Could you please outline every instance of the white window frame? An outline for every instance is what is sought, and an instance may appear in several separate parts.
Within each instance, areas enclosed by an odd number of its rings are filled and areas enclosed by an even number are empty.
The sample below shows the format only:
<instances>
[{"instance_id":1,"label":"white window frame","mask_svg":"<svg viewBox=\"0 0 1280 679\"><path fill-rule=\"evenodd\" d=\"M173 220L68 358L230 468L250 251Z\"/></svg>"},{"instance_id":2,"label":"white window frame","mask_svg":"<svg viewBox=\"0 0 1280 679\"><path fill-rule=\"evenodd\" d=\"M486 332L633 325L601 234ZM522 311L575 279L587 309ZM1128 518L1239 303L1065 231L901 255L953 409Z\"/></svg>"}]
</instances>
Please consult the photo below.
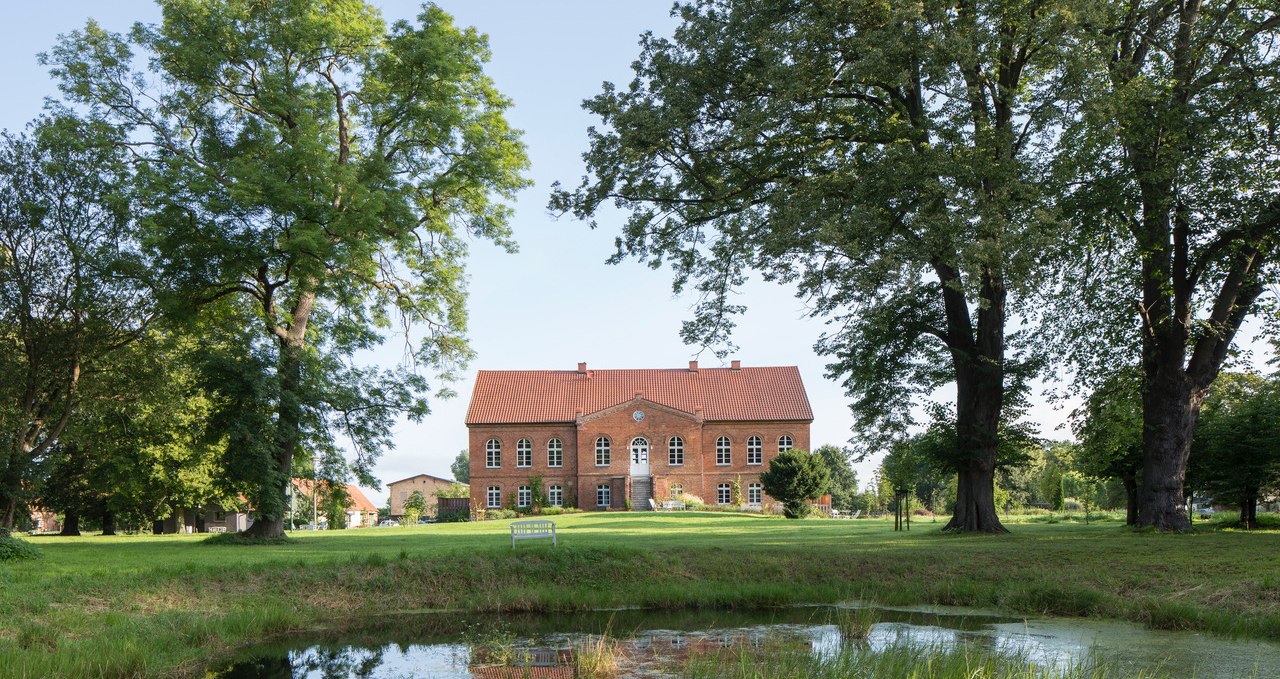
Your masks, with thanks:
<instances>
[{"instance_id":1,"label":"white window frame","mask_svg":"<svg viewBox=\"0 0 1280 679\"><path fill-rule=\"evenodd\" d=\"M757 482L748 483L747 496L747 503L750 505L755 505L757 506L762 504L763 492L762 484Z\"/></svg>"},{"instance_id":2,"label":"white window frame","mask_svg":"<svg viewBox=\"0 0 1280 679\"><path fill-rule=\"evenodd\" d=\"M497 486L491 486L487 488L486 503L486 508L493 509L501 508L501 488Z\"/></svg>"},{"instance_id":3,"label":"white window frame","mask_svg":"<svg viewBox=\"0 0 1280 679\"><path fill-rule=\"evenodd\" d=\"M668 497L671 499L676 499L683 494L683 483L672 483L668 489Z\"/></svg>"},{"instance_id":4,"label":"white window frame","mask_svg":"<svg viewBox=\"0 0 1280 679\"><path fill-rule=\"evenodd\" d=\"M596 490L596 507L607 507L611 506L611 486L608 484L598 484Z\"/></svg>"},{"instance_id":5,"label":"white window frame","mask_svg":"<svg viewBox=\"0 0 1280 679\"><path fill-rule=\"evenodd\" d=\"M491 438L486 443L486 468L501 468L501 442L495 438Z\"/></svg>"},{"instance_id":6,"label":"white window frame","mask_svg":"<svg viewBox=\"0 0 1280 679\"><path fill-rule=\"evenodd\" d=\"M547 496L548 500L548 506L557 507L563 506L563 486L558 484L554 484L548 487L548 492Z\"/></svg>"},{"instance_id":7,"label":"white window frame","mask_svg":"<svg viewBox=\"0 0 1280 679\"><path fill-rule=\"evenodd\" d=\"M547 444L548 467L558 468L563 466L563 442L558 438L551 438Z\"/></svg>"},{"instance_id":8,"label":"white window frame","mask_svg":"<svg viewBox=\"0 0 1280 679\"><path fill-rule=\"evenodd\" d=\"M716 441L715 447L716 449L716 466L728 466L732 464L732 445L728 436L720 436Z\"/></svg>"},{"instance_id":9,"label":"white window frame","mask_svg":"<svg viewBox=\"0 0 1280 679\"><path fill-rule=\"evenodd\" d=\"M747 441L746 456L746 463L749 465L761 465L763 462L763 446L762 437L753 434Z\"/></svg>"},{"instance_id":10,"label":"white window frame","mask_svg":"<svg viewBox=\"0 0 1280 679\"><path fill-rule=\"evenodd\" d=\"M729 505L732 500L732 495L731 484L727 483L721 483L717 485L717 505Z\"/></svg>"},{"instance_id":11,"label":"white window frame","mask_svg":"<svg viewBox=\"0 0 1280 679\"><path fill-rule=\"evenodd\" d=\"M533 448L531 440L527 438L522 438L517 441L516 448L517 457L516 464L516 468L528 468L532 466L532 450Z\"/></svg>"},{"instance_id":12,"label":"white window frame","mask_svg":"<svg viewBox=\"0 0 1280 679\"><path fill-rule=\"evenodd\" d=\"M530 486L519 486L517 493L517 507L524 508L529 507L531 503L532 494Z\"/></svg>"},{"instance_id":13,"label":"white window frame","mask_svg":"<svg viewBox=\"0 0 1280 679\"><path fill-rule=\"evenodd\" d=\"M673 436L669 439L668 448L668 466L683 466L685 458L685 448L683 438L679 436Z\"/></svg>"},{"instance_id":14,"label":"white window frame","mask_svg":"<svg viewBox=\"0 0 1280 679\"><path fill-rule=\"evenodd\" d=\"M597 467L606 467L611 465L611 440L605 436L601 436L596 439L595 446L595 462Z\"/></svg>"},{"instance_id":15,"label":"white window frame","mask_svg":"<svg viewBox=\"0 0 1280 679\"><path fill-rule=\"evenodd\" d=\"M794 440L790 435L784 434L779 437L778 442L778 452L785 452L794 448Z\"/></svg>"}]
</instances>

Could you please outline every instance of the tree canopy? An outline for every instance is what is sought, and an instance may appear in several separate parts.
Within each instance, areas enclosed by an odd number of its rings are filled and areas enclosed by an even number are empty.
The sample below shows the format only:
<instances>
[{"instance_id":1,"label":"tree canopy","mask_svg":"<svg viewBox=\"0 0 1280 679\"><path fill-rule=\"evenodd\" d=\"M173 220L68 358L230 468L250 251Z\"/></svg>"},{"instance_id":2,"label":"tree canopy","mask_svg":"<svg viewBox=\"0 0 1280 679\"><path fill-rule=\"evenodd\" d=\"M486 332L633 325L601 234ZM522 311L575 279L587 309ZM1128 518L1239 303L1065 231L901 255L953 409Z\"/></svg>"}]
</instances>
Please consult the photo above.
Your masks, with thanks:
<instances>
[{"instance_id":1,"label":"tree canopy","mask_svg":"<svg viewBox=\"0 0 1280 679\"><path fill-rule=\"evenodd\" d=\"M351 469L367 484L371 462L389 445L388 428L401 413L418 418L426 412L427 369L446 382L467 359L464 261L469 237L484 238L512 250L507 201L525 184L525 148L503 117L509 102L482 71L489 52L484 37L472 29L459 29L439 7L426 6L416 21L386 26L376 9L358 0L259 2L252 0L163 0L160 25L137 25L126 35L111 34L91 21L43 55L69 103L83 115L121 130L119 142L136 159L139 193L146 196L139 218L167 308L181 314L194 310L210 344L202 369L216 409L213 421L227 440L228 470L249 489L256 517L254 533L281 535L287 483L295 454L322 458L318 466L342 474L340 436L354 452ZM399 369L378 371L352 365L351 355L381 343L393 331L404 335L410 360ZM139 55L149 67L149 74L130 71Z\"/></svg>"},{"instance_id":2,"label":"tree canopy","mask_svg":"<svg viewBox=\"0 0 1280 679\"><path fill-rule=\"evenodd\" d=\"M1071 83L1072 2L910 3L702 0L673 9L682 22L671 40L644 35L633 81L625 88L611 85L584 105L605 127L589 131L588 175L576 189L556 191L550 206L594 223L601 206L612 203L629 214L612 261L630 257L674 268L676 290L692 285L702 300L681 333L685 340L726 350L740 305L732 296L754 270L769 280L795 284L815 315L831 317L835 327L817 346L850 394L859 436L879 450L913 424L908 403L955 383L960 485L952 530L1002 531L992 500L998 430L1006 389L1017 389L1032 366L1018 357L1020 335L1006 331L1006 316L1036 279L1037 257L1049 243L1044 147L1051 142L1059 112L1056 95Z\"/></svg>"},{"instance_id":3,"label":"tree canopy","mask_svg":"<svg viewBox=\"0 0 1280 679\"><path fill-rule=\"evenodd\" d=\"M133 235L133 197L126 187L127 171L122 150L111 144L122 139L119 132L106 125L58 116L39 120L26 135L5 133L0 140L0 375L0 517L0 527L9 528L34 489L33 465L51 450L72 421L83 384L99 371L109 355L139 336L154 313L148 292L137 276L138 244Z\"/></svg>"}]
</instances>

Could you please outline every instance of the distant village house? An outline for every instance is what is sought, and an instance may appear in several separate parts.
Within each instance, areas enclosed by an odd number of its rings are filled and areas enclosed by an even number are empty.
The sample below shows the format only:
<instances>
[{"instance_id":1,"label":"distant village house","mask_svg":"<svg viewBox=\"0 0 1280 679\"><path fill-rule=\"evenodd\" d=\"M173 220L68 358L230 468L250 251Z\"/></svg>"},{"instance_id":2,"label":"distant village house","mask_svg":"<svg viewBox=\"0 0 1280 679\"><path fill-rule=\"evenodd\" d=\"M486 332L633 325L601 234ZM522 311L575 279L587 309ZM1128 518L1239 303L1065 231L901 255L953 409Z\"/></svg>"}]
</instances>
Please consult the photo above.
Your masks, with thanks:
<instances>
[{"instance_id":1,"label":"distant village house","mask_svg":"<svg viewBox=\"0 0 1280 679\"><path fill-rule=\"evenodd\" d=\"M438 505L436 493L453 485L456 481L426 474L420 474L388 484L390 508L390 517L396 519L401 519L405 516L404 505L415 491L420 492L426 504L426 516L436 516Z\"/></svg>"}]
</instances>

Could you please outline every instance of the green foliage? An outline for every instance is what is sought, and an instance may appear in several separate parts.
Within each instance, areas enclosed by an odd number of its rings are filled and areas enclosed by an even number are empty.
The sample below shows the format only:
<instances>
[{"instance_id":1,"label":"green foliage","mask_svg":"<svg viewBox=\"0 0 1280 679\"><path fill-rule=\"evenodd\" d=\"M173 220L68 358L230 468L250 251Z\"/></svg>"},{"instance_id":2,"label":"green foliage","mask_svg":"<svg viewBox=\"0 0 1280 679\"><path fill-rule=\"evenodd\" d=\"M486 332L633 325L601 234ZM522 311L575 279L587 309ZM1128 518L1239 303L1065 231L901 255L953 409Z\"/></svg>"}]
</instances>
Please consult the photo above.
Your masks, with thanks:
<instances>
[{"instance_id":1,"label":"green foliage","mask_svg":"<svg viewBox=\"0 0 1280 679\"><path fill-rule=\"evenodd\" d=\"M169 308L200 327L210 355L201 365L216 410L210 426L226 444L228 478L245 485L262 527L279 525L293 456L307 457L331 479L352 473L365 484L398 416L425 416L426 369L447 382L467 359L464 261L469 237L483 238L512 249L507 202L524 185L525 149L503 116L509 104L482 70L490 52L481 33L458 28L438 6L425 6L416 23L384 24L376 9L358 0L328 0L322 12L308 3L237 0L164 0L161 25L138 25L126 36L109 33L93 22L67 35L44 56L68 101L135 143L138 193L147 197L138 213L148 250L157 265L154 278ZM410 338L415 358L394 371L352 367L350 357L380 344L392 328L431 328ZM345 461L337 437L356 442L354 459ZM130 72L134 63L147 64L148 74Z\"/></svg>"},{"instance_id":2,"label":"green foliage","mask_svg":"<svg viewBox=\"0 0 1280 679\"><path fill-rule=\"evenodd\" d=\"M1108 375L1090 395L1083 406L1072 414L1073 425L1080 444L1073 461L1074 468L1086 475L1103 478L1137 479L1141 469L1143 457L1142 442L1143 420L1141 393L1142 375L1138 369L1127 369Z\"/></svg>"},{"instance_id":3,"label":"green foliage","mask_svg":"<svg viewBox=\"0 0 1280 679\"><path fill-rule=\"evenodd\" d=\"M837 330L820 338L815 348L833 359L828 371L846 386L860 440L868 452L881 451L913 425L912 409L946 384L956 383L956 444L965 465L990 470L998 437L994 419L977 415L984 409L997 415L1039 367L1034 360L1008 359L1029 343L1025 334L1006 332L1005 318L1040 281L1040 256L1058 243L1043 148L1053 146L1063 108L1041 98L1070 85L1077 48L1072 30L1079 16L1072 1L954 4L933 0L911 3L795 3L784 0L703 0L678 7L680 23L671 39L643 36L632 82L621 88L610 83L583 106L603 123L590 131L586 176L575 190L556 189L549 206L595 225L607 205L628 214L612 262L633 257L652 266L672 265L675 290L694 288L702 301L680 332L684 341L730 352L734 318L746 308L734 297L752 272L796 287ZM993 530L994 513L966 504L963 529Z\"/></svg>"},{"instance_id":4,"label":"green foliage","mask_svg":"<svg viewBox=\"0 0 1280 679\"><path fill-rule=\"evenodd\" d=\"M433 491L433 496L447 498L465 498L470 496L470 490L469 486L458 483L452 483L444 487L439 487Z\"/></svg>"},{"instance_id":5,"label":"green foliage","mask_svg":"<svg viewBox=\"0 0 1280 679\"><path fill-rule=\"evenodd\" d=\"M12 527L16 512L27 506L47 470L36 470L75 418L82 390L101 388L99 377L108 369L104 362L141 333L156 310L144 282L139 279L138 244L132 219L136 206L126 185L129 179L121 131L95 121L81 121L58 114L35 122L28 135L0 134L0 376L0 477L0 526ZM77 459L76 467L87 466L91 460Z\"/></svg>"},{"instance_id":6,"label":"green foliage","mask_svg":"<svg viewBox=\"0 0 1280 679\"><path fill-rule=\"evenodd\" d=\"M814 454L822 458L830 476L827 492L831 495L831 506L836 509L851 511L856 511L859 507L855 506L859 492L857 475L850 463L852 452L832 445L824 445L814 450Z\"/></svg>"},{"instance_id":7,"label":"green foliage","mask_svg":"<svg viewBox=\"0 0 1280 679\"><path fill-rule=\"evenodd\" d=\"M777 499L783 504L785 516L796 519L806 517L810 512L810 502L825 494L829 481L829 475L822 458L800 449L794 449L780 453L771 461L767 469L759 475L764 492Z\"/></svg>"},{"instance_id":8,"label":"green foliage","mask_svg":"<svg viewBox=\"0 0 1280 679\"><path fill-rule=\"evenodd\" d=\"M0 562L11 561L42 559L43 555L42 551L25 540L14 537L6 532L0 531Z\"/></svg>"},{"instance_id":9,"label":"green foliage","mask_svg":"<svg viewBox=\"0 0 1280 679\"><path fill-rule=\"evenodd\" d=\"M404 503L405 525L409 526L416 525L422 516L426 514L427 508L426 501L423 495L420 491L415 490Z\"/></svg>"},{"instance_id":10,"label":"green foliage","mask_svg":"<svg viewBox=\"0 0 1280 679\"><path fill-rule=\"evenodd\" d=\"M730 504L735 507L741 507L745 502L742 490L741 476L739 475L734 477L733 481L731 483L731 497Z\"/></svg>"},{"instance_id":11,"label":"green foliage","mask_svg":"<svg viewBox=\"0 0 1280 679\"><path fill-rule=\"evenodd\" d=\"M1191 485L1217 502L1240 504L1246 515L1241 518L1247 528L1256 523L1251 515L1259 498L1280 490L1280 411L1280 376L1263 377L1255 374L1227 373L1220 377L1203 406L1192 449Z\"/></svg>"},{"instance_id":12,"label":"green foliage","mask_svg":"<svg viewBox=\"0 0 1280 679\"><path fill-rule=\"evenodd\" d=\"M462 449L451 464L450 468L455 480L461 484L469 484L470 480L469 471L470 473L470 458L468 449Z\"/></svg>"},{"instance_id":13,"label":"green foliage","mask_svg":"<svg viewBox=\"0 0 1280 679\"><path fill-rule=\"evenodd\" d=\"M546 489L544 483L544 477L540 473L527 478L527 484L530 488L530 510L536 513L542 510L547 505L546 496Z\"/></svg>"}]
</instances>

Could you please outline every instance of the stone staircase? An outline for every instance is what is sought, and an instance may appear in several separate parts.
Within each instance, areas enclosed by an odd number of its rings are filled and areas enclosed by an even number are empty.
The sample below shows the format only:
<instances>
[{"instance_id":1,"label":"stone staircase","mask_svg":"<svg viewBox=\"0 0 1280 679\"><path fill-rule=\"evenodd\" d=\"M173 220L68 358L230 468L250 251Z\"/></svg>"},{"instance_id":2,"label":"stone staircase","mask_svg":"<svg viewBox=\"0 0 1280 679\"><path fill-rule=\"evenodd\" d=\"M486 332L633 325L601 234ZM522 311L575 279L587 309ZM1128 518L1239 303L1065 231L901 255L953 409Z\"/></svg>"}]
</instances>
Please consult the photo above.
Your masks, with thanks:
<instances>
[{"instance_id":1,"label":"stone staircase","mask_svg":"<svg viewBox=\"0 0 1280 679\"><path fill-rule=\"evenodd\" d=\"M649 502L652 497L652 477L632 477L631 482L631 493L630 498L632 511L647 511L651 510Z\"/></svg>"}]
</instances>

